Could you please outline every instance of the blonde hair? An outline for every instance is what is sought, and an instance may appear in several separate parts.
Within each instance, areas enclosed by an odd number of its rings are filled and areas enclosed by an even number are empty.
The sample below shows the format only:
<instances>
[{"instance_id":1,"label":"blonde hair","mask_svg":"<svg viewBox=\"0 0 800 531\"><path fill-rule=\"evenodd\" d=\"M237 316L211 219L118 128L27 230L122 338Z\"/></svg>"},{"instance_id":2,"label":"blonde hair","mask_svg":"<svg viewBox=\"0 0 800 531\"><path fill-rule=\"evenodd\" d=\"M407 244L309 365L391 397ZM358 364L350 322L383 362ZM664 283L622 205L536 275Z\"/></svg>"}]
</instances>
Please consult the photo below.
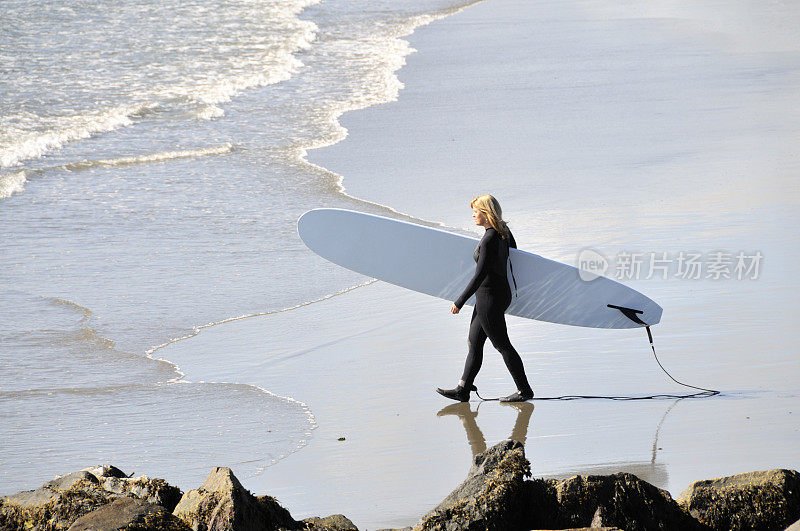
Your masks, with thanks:
<instances>
[{"instance_id":1,"label":"blonde hair","mask_svg":"<svg viewBox=\"0 0 800 531\"><path fill-rule=\"evenodd\" d=\"M507 238L510 232L507 225L502 218L502 210L496 198L489 194L485 194L476 197L470 202L470 207L478 210L484 214L492 227L500 234L502 238Z\"/></svg>"}]
</instances>

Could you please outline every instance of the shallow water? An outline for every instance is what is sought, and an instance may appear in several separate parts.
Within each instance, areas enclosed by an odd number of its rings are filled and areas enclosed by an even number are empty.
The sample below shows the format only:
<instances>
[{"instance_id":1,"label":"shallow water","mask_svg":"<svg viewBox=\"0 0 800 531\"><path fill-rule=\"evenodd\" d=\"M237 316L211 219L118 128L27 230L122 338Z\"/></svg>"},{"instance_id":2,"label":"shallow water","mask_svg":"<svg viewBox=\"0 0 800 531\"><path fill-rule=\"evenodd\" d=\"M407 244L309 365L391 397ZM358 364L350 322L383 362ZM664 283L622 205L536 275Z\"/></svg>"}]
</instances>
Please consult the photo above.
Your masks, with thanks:
<instances>
[{"instance_id":1,"label":"shallow water","mask_svg":"<svg viewBox=\"0 0 800 531\"><path fill-rule=\"evenodd\" d=\"M337 176L302 160L306 149L335 142L345 134L334 118L345 111L393 99L401 85L393 74L411 50L399 37L459 6L454 2L355 3L262 1L246 3L179 3L127 2L112 9L89 3L4 3L5 19L17 21L0 29L3 95L0 99L0 245L3 364L0 373L3 415L0 493L30 488L56 475L103 460L183 484L197 482L222 456L240 464L240 475L251 474L304 446L315 425L313 414L290 393L278 398L271 391L211 377L208 384L192 383L176 365L148 358L158 345L196 333L197 327L245 315L264 314L294 307L363 282L358 276L328 265L326 276L300 283L320 266L296 236L295 221L305 210L325 204L365 209L364 203L340 194ZM185 428L176 447L174 430L164 430L165 419ZM230 450L233 441L251 440L253 445Z\"/></svg>"}]
</instances>

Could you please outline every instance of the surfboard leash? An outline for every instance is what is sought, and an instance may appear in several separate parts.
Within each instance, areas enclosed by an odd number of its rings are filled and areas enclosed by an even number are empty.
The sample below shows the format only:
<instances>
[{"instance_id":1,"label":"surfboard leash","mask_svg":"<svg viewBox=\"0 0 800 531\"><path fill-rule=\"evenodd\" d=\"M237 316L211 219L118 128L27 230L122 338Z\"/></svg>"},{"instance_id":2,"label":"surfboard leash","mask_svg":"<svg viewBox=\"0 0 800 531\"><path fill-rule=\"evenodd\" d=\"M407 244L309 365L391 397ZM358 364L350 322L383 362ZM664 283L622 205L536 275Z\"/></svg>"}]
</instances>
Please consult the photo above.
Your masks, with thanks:
<instances>
[{"instance_id":1,"label":"surfboard leash","mask_svg":"<svg viewBox=\"0 0 800 531\"><path fill-rule=\"evenodd\" d=\"M665 374L672 380L679 385L697 390L697 392L683 395L671 394L658 394L643 396L611 396L589 395L566 395L554 397L535 397L531 400L566 400L589 399L602 399L623 401L636 400L665 399L704 398L719 395L720 391L695 386L681 382L674 378L664 367L658 358L654 346L653 337L649 325L639 319L637 314L643 313L642 311L608 304L607 306L612 308L619 309L622 313L635 322L644 326L646 330L648 338L654 357L658 365ZM475 392L479 399L483 401L499 401L501 398L482 398L475 387Z\"/></svg>"}]
</instances>

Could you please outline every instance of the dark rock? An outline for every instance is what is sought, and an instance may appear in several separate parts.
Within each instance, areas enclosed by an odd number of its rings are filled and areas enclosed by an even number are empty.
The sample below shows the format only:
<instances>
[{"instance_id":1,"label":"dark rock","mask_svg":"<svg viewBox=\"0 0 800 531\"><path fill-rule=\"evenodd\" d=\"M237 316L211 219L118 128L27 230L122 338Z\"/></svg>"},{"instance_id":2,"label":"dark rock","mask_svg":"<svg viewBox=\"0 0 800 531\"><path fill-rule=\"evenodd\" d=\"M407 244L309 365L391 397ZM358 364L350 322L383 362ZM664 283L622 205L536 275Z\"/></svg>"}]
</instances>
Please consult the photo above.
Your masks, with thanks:
<instances>
[{"instance_id":1,"label":"dark rock","mask_svg":"<svg viewBox=\"0 0 800 531\"><path fill-rule=\"evenodd\" d=\"M444 499L442 503L426 515L414 526L414 530L511 530L525 527L523 521L526 491L524 478L530 474L530 464L525 457L523 444L508 439L496 445L486 451L475 456L466 480Z\"/></svg>"},{"instance_id":2,"label":"dark rock","mask_svg":"<svg viewBox=\"0 0 800 531\"><path fill-rule=\"evenodd\" d=\"M167 484L163 479L150 479L145 476L138 478L127 478L119 469L109 466L98 466L56 478L38 489L0 498L0 528L6 527L10 529L27 529L35 531L55 531L66 530L78 518L119 498L128 497L140 498L146 501L163 505L169 510L175 505L180 497L180 490Z\"/></svg>"},{"instance_id":3,"label":"dark rock","mask_svg":"<svg viewBox=\"0 0 800 531\"><path fill-rule=\"evenodd\" d=\"M229 468L218 467L213 469L199 489L187 492L180 501L173 513L189 525L195 531L255 531L281 529L298 529L304 526L300 523L295 521L287 510L279 505L274 498L267 496L255 497L244 488Z\"/></svg>"},{"instance_id":4,"label":"dark rock","mask_svg":"<svg viewBox=\"0 0 800 531\"><path fill-rule=\"evenodd\" d=\"M269 521L274 522L276 526L282 529L295 529L291 526L303 525L295 521L288 510L281 506L275 497L264 495L255 497L265 515L266 514Z\"/></svg>"},{"instance_id":5,"label":"dark rock","mask_svg":"<svg viewBox=\"0 0 800 531\"><path fill-rule=\"evenodd\" d=\"M525 499L523 520L526 524L526 528L553 528L558 527L562 519L556 488L558 481L551 479L533 479L525 481L525 490L524 499Z\"/></svg>"},{"instance_id":6,"label":"dark rock","mask_svg":"<svg viewBox=\"0 0 800 531\"><path fill-rule=\"evenodd\" d=\"M678 500L695 518L716 530L782 530L800 518L800 473L793 470L778 469L765 471L744 473L717 479L695 482L679 495Z\"/></svg>"},{"instance_id":7,"label":"dark rock","mask_svg":"<svg viewBox=\"0 0 800 531\"><path fill-rule=\"evenodd\" d=\"M322 518L318 517L306 518L301 522L305 527L303 528L312 531L358 531L358 528L347 518L341 514L337 514Z\"/></svg>"},{"instance_id":8,"label":"dark rock","mask_svg":"<svg viewBox=\"0 0 800 531\"><path fill-rule=\"evenodd\" d=\"M89 513L79 518L69 527L68 531L187 531L191 529L188 525L173 515L163 506L152 504L139 499L129 498L120 498Z\"/></svg>"},{"instance_id":9,"label":"dark rock","mask_svg":"<svg viewBox=\"0 0 800 531\"><path fill-rule=\"evenodd\" d=\"M558 516L555 522L546 520L541 523L535 520L536 514L532 515L531 527L618 527L628 531L649 530L701 530L705 528L671 498L668 493L627 472L604 476L577 476L552 483L558 506Z\"/></svg>"}]
</instances>

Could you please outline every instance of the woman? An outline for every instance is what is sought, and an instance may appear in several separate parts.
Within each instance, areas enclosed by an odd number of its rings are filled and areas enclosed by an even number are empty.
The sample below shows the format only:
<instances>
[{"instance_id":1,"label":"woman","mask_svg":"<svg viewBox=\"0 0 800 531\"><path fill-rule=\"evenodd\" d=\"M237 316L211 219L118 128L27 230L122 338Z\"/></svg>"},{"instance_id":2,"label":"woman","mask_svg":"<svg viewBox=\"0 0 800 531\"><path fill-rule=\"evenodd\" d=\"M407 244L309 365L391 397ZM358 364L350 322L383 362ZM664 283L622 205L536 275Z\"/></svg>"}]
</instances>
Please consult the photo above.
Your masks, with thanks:
<instances>
[{"instance_id":1,"label":"woman","mask_svg":"<svg viewBox=\"0 0 800 531\"><path fill-rule=\"evenodd\" d=\"M474 380L481 367L484 347L487 337L501 354L517 388L516 392L499 400L506 402L520 402L532 399L534 395L526 377L521 358L509 341L504 314L510 304L512 295L507 276L507 264L510 246L516 248L516 243L507 225L502 219L502 212L498 202L492 195L480 195L470 203L476 225L485 227L485 233L473 255L477 264L475 274L461 295L452 305L450 313L457 314L469 298L475 293L476 299L471 321L468 339L469 349L462 378L456 388L447 390L437 388L437 392L450 399L465 402L469 400L470 391L477 391Z\"/></svg>"}]
</instances>

